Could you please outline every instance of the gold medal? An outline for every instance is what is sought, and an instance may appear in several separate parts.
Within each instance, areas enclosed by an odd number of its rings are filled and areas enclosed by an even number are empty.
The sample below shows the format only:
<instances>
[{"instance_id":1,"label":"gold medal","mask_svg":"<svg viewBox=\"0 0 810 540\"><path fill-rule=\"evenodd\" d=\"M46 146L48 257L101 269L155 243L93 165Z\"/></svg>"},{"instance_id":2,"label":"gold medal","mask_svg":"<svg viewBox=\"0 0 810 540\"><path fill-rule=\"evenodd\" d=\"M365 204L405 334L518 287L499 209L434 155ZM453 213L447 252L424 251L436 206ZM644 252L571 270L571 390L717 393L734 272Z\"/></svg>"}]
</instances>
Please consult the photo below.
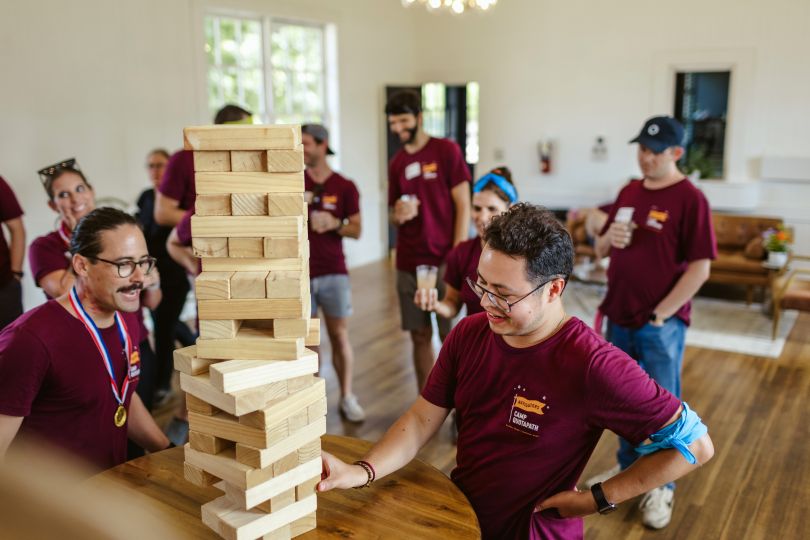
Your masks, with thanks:
<instances>
[{"instance_id":1,"label":"gold medal","mask_svg":"<svg viewBox=\"0 0 810 540\"><path fill-rule=\"evenodd\" d=\"M119 405L114 415L114 422L115 426L120 428L126 423L127 417L127 413L125 408L123 405Z\"/></svg>"}]
</instances>

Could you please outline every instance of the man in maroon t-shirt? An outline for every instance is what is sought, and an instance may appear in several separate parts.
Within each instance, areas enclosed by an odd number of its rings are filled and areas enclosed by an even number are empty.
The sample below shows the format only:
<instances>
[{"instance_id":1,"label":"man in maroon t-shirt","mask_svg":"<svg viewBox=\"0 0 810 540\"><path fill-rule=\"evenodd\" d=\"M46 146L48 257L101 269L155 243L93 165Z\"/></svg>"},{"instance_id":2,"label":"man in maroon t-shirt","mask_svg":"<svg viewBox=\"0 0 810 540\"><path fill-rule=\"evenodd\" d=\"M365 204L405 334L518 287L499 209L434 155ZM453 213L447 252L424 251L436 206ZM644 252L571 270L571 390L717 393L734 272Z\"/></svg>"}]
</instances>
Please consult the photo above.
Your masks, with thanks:
<instances>
[{"instance_id":1,"label":"man in maroon t-shirt","mask_svg":"<svg viewBox=\"0 0 810 540\"><path fill-rule=\"evenodd\" d=\"M422 265L440 266L438 280L439 297L444 298L443 266L445 257L454 246L467 239L469 230L470 208L470 173L459 146L451 140L431 137L422 128L421 97L413 91L402 91L391 96L385 110L391 131L398 136L403 146L389 162L389 205L391 222L398 228L396 250L397 286L403 329L410 331L413 345L414 363L419 389L423 388L433 364L431 313L420 309L413 301L417 290L416 267ZM438 316L439 330L442 338L449 332L450 321Z\"/></svg>"},{"instance_id":2,"label":"man in maroon t-shirt","mask_svg":"<svg viewBox=\"0 0 810 540\"><path fill-rule=\"evenodd\" d=\"M0 222L8 229L10 240L8 244L1 226L0 229L0 331L23 313L21 281L23 274L22 268L25 251L25 230L22 219L23 212L10 186L0 176Z\"/></svg>"},{"instance_id":3,"label":"man in maroon t-shirt","mask_svg":"<svg viewBox=\"0 0 810 540\"><path fill-rule=\"evenodd\" d=\"M638 136L630 142L639 144L638 161L644 179L632 181L622 189L609 212L607 220L595 245L598 257L610 255L607 294L599 309L609 319L607 339L638 361L656 382L676 396L681 396L681 374L686 328L690 320L691 299L709 276L711 258L716 258L716 247L709 205L705 197L678 169L677 162L683 155L683 128L675 118L663 116L649 119ZM643 524L660 530L671 520L674 483L647 493L640 503ZM628 467L638 457L629 441L620 440L619 465L591 480L597 481Z\"/></svg>"},{"instance_id":4,"label":"man in maroon t-shirt","mask_svg":"<svg viewBox=\"0 0 810 540\"><path fill-rule=\"evenodd\" d=\"M361 218L358 191L354 183L330 169L326 157L334 153L329 147L329 135L327 129L319 124L306 124L301 127L305 166L305 185L308 207L308 235L310 246L310 284L312 317L316 317L319 306L323 312L332 350L332 362L340 384L341 398L338 406L341 413L348 421L359 422L365 420L365 414L352 390L354 356L349 337L347 320L351 313L351 286L346 266L342 240L346 237L357 239L361 233Z\"/></svg>"},{"instance_id":5,"label":"man in maroon t-shirt","mask_svg":"<svg viewBox=\"0 0 810 540\"><path fill-rule=\"evenodd\" d=\"M154 267L154 259L149 257L143 234L132 216L111 208L100 208L86 215L74 229L71 241L71 270L77 275L71 292L31 310L0 333L0 460L15 438L35 438L75 454L99 468L108 468L126 461L128 437L147 450L156 451L166 448L169 443L135 392L140 372L136 313L140 308L140 295L146 276Z\"/></svg>"},{"instance_id":6,"label":"man in maroon t-shirt","mask_svg":"<svg viewBox=\"0 0 810 540\"><path fill-rule=\"evenodd\" d=\"M448 336L421 396L359 463L349 466L325 451L322 456L327 477L318 484L318 491L363 486L406 465L441 426L453 407L458 417L457 466L450 476L475 508L484 539L582 539L583 529L582 515L611 512L617 504L688 473L713 457L713 445L705 430L684 438L682 432L672 436L689 450L659 452L640 458L634 466L586 492L574 488L604 429L612 430L639 445L668 425L680 430L683 414L690 414L680 400L654 382L629 356L604 341L582 321L566 315L561 296L573 266L573 246L569 235L550 211L522 203L493 219L486 231L475 288L485 312L464 318ZM649 450L673 447L671 442Z\"/></svg>"}]
</instances>

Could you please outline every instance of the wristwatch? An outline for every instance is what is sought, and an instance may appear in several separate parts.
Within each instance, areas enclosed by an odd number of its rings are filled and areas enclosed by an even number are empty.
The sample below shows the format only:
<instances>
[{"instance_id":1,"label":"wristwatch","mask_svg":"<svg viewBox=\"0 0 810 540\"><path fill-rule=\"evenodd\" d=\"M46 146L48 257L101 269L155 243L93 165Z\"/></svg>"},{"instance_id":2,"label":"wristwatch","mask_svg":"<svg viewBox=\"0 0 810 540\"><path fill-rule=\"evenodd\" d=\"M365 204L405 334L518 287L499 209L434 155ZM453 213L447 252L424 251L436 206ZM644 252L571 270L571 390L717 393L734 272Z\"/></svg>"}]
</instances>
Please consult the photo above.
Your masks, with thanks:
<instances>
[{"instance_id":1,"label":"wristwatch","mask_svg":"<svg viewBox=\"0 0 810 540\"><path fill-rule=\"evenodd\" d=\"M658 315L654 312L650 315L649 320L650 323L656 324L658 321Z\"/></svg>"},{"instance_id":2,"label":"wristwatch","mask_svg":"<svg viewBox=\"0 0 810 540\"><path fill-rule=\"evenodd\" d=\"M595 484L591 487L591 491L597 505L599 513L603 515L608 514L616 510L617 506L607 500L602 489L602 483L600 482Z\"/></svg>"}]
</instances>

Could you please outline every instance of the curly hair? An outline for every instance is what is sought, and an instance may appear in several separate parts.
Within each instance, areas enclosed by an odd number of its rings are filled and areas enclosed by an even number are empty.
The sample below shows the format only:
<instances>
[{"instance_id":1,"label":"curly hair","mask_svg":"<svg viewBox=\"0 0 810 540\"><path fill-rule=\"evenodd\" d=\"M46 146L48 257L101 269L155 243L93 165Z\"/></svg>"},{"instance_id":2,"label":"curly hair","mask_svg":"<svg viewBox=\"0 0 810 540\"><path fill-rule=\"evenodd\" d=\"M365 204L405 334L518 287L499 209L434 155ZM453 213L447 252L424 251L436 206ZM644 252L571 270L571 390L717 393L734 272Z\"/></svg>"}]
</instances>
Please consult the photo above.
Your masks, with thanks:
<instances>
[{"instance_id":1,"label":"curly hair","mask_svg":"<svg viewBox=\"0 0 810 540\"><path fill-rule=\"evenodd\" d=\"M573 244L569 233L550 211L543 207L525 203L518 203L504 213L494 217L484 233L484 242L492 249L513 257L523 257L526 261L527 279L536 285L554 276L561 276L567 281L572 271L574 254Z\"/></svg>"}]
</instances>

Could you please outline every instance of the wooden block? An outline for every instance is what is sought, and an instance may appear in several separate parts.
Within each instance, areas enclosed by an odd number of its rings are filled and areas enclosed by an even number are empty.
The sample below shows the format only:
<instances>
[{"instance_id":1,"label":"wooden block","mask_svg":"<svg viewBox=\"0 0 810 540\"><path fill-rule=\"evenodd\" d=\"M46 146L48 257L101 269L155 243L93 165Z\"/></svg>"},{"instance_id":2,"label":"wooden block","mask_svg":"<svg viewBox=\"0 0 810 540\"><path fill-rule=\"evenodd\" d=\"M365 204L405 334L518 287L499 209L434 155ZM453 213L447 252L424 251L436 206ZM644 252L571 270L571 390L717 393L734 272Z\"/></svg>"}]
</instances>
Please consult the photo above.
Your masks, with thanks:
<instances>
[{"instance_id":1,"label":"wooden block","mask_svg":"<svg viewBox=\"0 0 810 540\"><path fill-rule=\"evenodd\" d=\"M191 394L186 394L185 398L186 400L186 407L188 411L194 412L205 415L212 415L219 411L208 402L206 402Z\"/></svg>"},{"instance_id":2,"label":"wooden block","mask_svg":"<svg viewBox=\"0 0 810 540\"><path fill-rule=\"evenodd\" d=\"M315 529L317 526L316 513L314 512L310 514L294 521L289 525L291 538L295 538Z\"/></svg>"},{"instance_id":3,"label":"wooden block","mask_svg":"<svg viewBox=\"0 0 810 540\"><path fill-rule=\"evenodd\" d=\"M231 172L267 172L267 151L230 151Z\"/></svg>"},{"instance_id":4,"label":"wooden block","mask_svg":"<svg viewBox=\"0 0 810 540\"><path fill-rule=\"evenodd\" d=\"M265 299L265 283L268 273L263 271L257 272L235 272L231 279L231 296L235 299ZM232 241L236 239L229 239Z\"/></svg>"},{"instance_id":5,"label":"wooden block","mask_svg":"<svg viewBox=\"0 0 810 540\"><path fill-rule=\"evenodd\" d=\"M248 360L289 360L296 359L304 354L304 343L302 338L292 338L278 339L274 338L272 330L252 328L241 328L236 337L231 339L205 339L201 338L197 340L197 355L202 358L216 358L222 360L231 360L235 359Z\"/></svg>"},{"instance_id":6,"label":"wooden block","mask_svg":"<svg viewBox=\"0 0 810 540\"><path fill-rule=\"evenodd\" d=\"M302 145L293 150L268 150L266 158L267 170L271 172L296 172L305 170L303 151Z\"/></svg>"},{"instance_id":7,"label":"wooden block","mask_svg":"<svg viewBox=\"0 0 810 540\"><path fill-rule=\"evenodd\" d=\"M241 320L254 319L272 319L301 318L308 314L309 294L305 298L259 299L203 300L198 300L198 315L200 320L225 319Z\"/></svg>"},{"instance_id":8,"label":"wooden block","mask_svg":"<svg viewBox=\"0 0 810 540\"><path fill-rule=\"evenodd\" d=\"M228 238L228 253L229 257L242 258L259 258L264 256L264 238Z\"/></svg>"},{"instance_id":9,"label":"wooden block","mask_svg":"<svg viewBox=\"0 0 810 540\"><path fill-rule=\"evenodd\" d=\"M226 236L230 238L239 237L263 237L267 236L283 238L300 238L303 230L303 221L301 217L286 216L282 217L256 216L195 216L191 217L192 234L193 240L202 239L220 238Z\"/></svg>"},{"instance_id":10,"label":"wooden block","mask_svg":"<svg viewBox=\"0 0 810 540\"><path fill-rule=\"evenodd\" d=\"M310 387L314 382L317 378L310 375L305 375L298 377L292 378L287 380L287 387L288 395L305 389Z\"/></svg>"},{"instance_id":11,"label":"wooden block","mask_svg":"<svg viewBox=\"0 0 810 540\"><path fill-rule=\"evenodd\" d=\"M308 425L308 410L302 410L287 418L287 424L289 433L292 434L304 428Z\"/></svg>"},{"instance_id":12,"label":"wooden block","mask_svg":"<svg viewBox=\"0 0 810 540\"><path fill-rule=\"evenodd\" d=\"M211 474L216 477L236 485L242 489L250 488L272 479L272 468L256 469L240 463L234 459L234 450L228 449L216 455L208 454L194 450L187 443L184 447L185 455L185 461Z\"/></svg>"},{"instance_id":13,"label":"wooden block","mask_svg":"<svg viewBox=\"0 0 810 540\"><path fill-rule=\"evenodd\" d=\"M320 454L317 458L297 466L260 484L247 489L242 489L227 482L223 482L223 487L226 493L240 508L247 509L253 508L292 489L292 496L295 500L295 487L306 482L315 475L320 476L322 465Z\"/></svg>"},{"instance_id":14,"label":"wooden block","mask_svg":"<svg viewBox=\"0 0 810 540\"><path fill-rule=\"evenodd\" d=\"M223 412L210 416L200 415L189 411L188 419L189 423L189 429L195 431L262 449L267 448L281 441L289 435L289 428L286 419L273 426L264 429L247 426L239 423L236 417Z\"/></svg>"},{"instance_id":15,"label":"wooden block","mask_svg":"<svg viewBox=\"0 0 810 540\"><path fill-rule=\"evenodd\" d=\"M267 202L268 198L267 194L263 193L234 193L231 197L231 214L234 216L264 216L268 215L268 206Z\"/></svg>"},{"instance_id":16,"label":"wooden block","mask_svg":"<svg viewBox=\"0 0 810 540\"><path fill-rule=\"evenodd\" d=\"M291 193L304 192L304 172L285 173L241 172L220 173L208 172L195 173L195 186L197 195L224 193Z\"/></svg>"},{"instance_id":17,"label":"wooden block","mask_svg":"<svg viewBox=\"0 0 810 540\"><path fill-rule=\"evenodd\" d=\"M311 384L303 389L270 402L263 408L257 411L240 417L239 422L245 425L263 429L273 426L302 411L321 400L325 400L326 392L324 379L316 377L310 377ZM308 418L308 412L304 418Z\"/></svg>"},{"instance_id":18,"label":"wooden block","mask_svg":"<svg viewBox=\"0 0 810 540\"><path fill-rule=\"evenodd\" d=\"M288 381L283 381L227 394L218 390L211 385L209 374L194 376L180 373L180 387L189 395L193 395L221 410L235 416L240 416L264 408L268 402L288 394Z\"/></svg>"},{"instance_id":19,"label":"wooden block","mask_svg":"<svg viewBox=\"0 0 810 540\"><path fill-rule=\"evenodd\" d=\"M202 271L276 271L295 270L300 271L306 266L306 262L301 258L287 258L281 259L259 258L237 258L220 257L216 258L202 258Z\"/></svg>"},{"instance_id":20,"label":"wooden block","mask_svg":"<svg viewBox=\"0 0 810 540\"><path fill-rule=\"evenodd\" d=\"M290 505L296 501L296 488L294 487L281 493L258 505L255 507L258 509L269 513L278 511L285 507Z\"/></svg>"},{"instance_id":21,"label":"wooden block","mask_svg":"<svg viewBox=\"0 0 810 540\"><path fill-rule=\"evenodd\" d=\"M228 255L228 238L222 237L217 238L209 237L201 237L193 236L192 241L193 253L195 257L224 257ZM223 217L208 217L202 219L223 219Z\"/></svg>"},{"instance_id":22,"label":"wooden block","mask_svg":"<svg viewBox=\"0 0 810 540\"><path fill-rule=\"evenodd\" d=\"M200 195L196 197L195 204L195 214L202 216L226 216L231 215L231 198L230 194L212 194L208 195Z\"/></svg>"},{"instance_id":23,"label":"wooden block","mask_svg":"<svg viewBox=\"0 0 810 540\"><path fill-rule=\"evenodd\" d=\"M268 299L297 299L301 297L305 286L308 288L308 279L305 280L302 272L296 271L270 271L266 278L266 289L265 294Z\"/></svg>"},{"instance_id":24,"label":"wooden block","mask_svg":"<svg viewBox=\"0 0 810 540\"><path fill-rule=\"evenodd\" d=\"M231 298L230 287L230 279L233 272L201 272L195 279L195 294L198 299L227 299Z\"/></svg>"},{"instance_id":25,"label":"wooden block","mask_svg":"<svg viewBox=\"0 0 810 540\"><path fill-rule=\"evenodd\" d=\"M197 375L207 373L210 365L220 361L213 359L202 359L197 357L196 346L192 345L184 348L173 350L174 367L176 371L190 375Z\"/></svg>"},{"instance_id":26,"label":"wooden block","mask_svg":"<svg viewBox=\"0 0 810 540\"><path fill-rule=\"evenodd\" d=\"M320 335L320 319L314 318L309 320L308 334L305 339L305 346L315 347L319 346L321 338Z\"/></svg>"},{"instance_id":27,"label":"wooden block","mask_svg":"<svg viewBox=\"0 0 810 540\"><path fill-rule=\"evenodd\" d=\"M324 394L324 397L309 406L307 412L307 422L310 423L314 421L318 418L327 415L327 400Z\"/></svg>"},{"instance_id":28,"label":"wooden block","mask_svg":"<svg viewBox=\"0 0 810 540\"><path fill-rule=\"evenodd\" d=\"M298 463L304 463L321 456L321 442L319 438L313 441L300 447L297 451Z\"/></svg>"},{"instance_id":29,"label":"wooden block","mask_svg":"<svg viewBox=\"0 0 810 540\"><path fill-rule=\"evenodd\" d=\"M273 476L276 477L292 470L300 464L298 451L295 451L273 463Z\"/></svg>"},{"instance_id":30,"label":"wooden block","mask_svg":"<svg viewBox=\"0 0 810 540\"><path fill-rule=\"evenodd\" d=\"M230 319L218 320L212 319L210 320L198 320L200 337L208 339L226 339L235 337L243 321Z\"/></svg>"},{"instance_id":31,"label":"wooden block","mask_svg":"<svg viewBox=\"0 0 810 540\"><path fill-rule=\"evenodd\" d=\"M295 487L295 499L298 501L302 500L310 496L315 495L316 491L316 485L320 482L321 478L320 474L312 477L306 481L300 484Z\"/></svg>"},{"instance_id":32,"label":"wooden block","mask_svg":"<svg viewBox=\"0 0 810 540\"><path fill-rule=\"evenodd\" d=\"M226 151L195 151L193 158L195 172L227 172L231 170L231 162L230 153Z\"/></svg>"},{"instance_id":33,"label":"wooden block","mask_svg":"<svg viewBox=\"0 0 810 540\"><path fill-rule=\"evenodd\" d=\"M191 430L189 430L189 444L192 449L209 454L218 454L227 449L234 447L234 442L208 434ZM193 414L197 413L189 413Z\"/></svg>"},{"instance_id":34,"label":"wooden block","mask_svg":"<svg viewBox=\"0 0 810 540\"><path fill-rule=\"evenodd\" d=\"M275 193L267 196L267 205L268 215L273 216L303 216L307 215L307 207L304 201L304 197L303 193Z\"/></svg>"},{"instance_id":35,"label":"wooden block","mask_svg":"<svg viewBox=\"0 0 810 540\"><path fill-rule=\"evenodd\" d=\"M273 531L262 536L260 540L292 540L291 524L287 524ZM300 518L300 519L295 521L297 522L307 518Z\"/></svg>"},{"instance_id":36,"label":"wooden block","mask_svg":"<svg viewBox=\"0 0 810 540\"><path fill-rule=\"evenodd\" d=\"M226 540L251 540L262 537L281 529L286 533L290 531L290 523L311 515L315 511L317 504L315 496L296 502L285 507L276 512L268 513L257 509L249 510L240 510L227 496L223 496L202 506L201 513L205 523ZM277 540L279 536L272 536L273 540Z\"/></svg>"},{"instance_id":37,"label":"wooden block","mask_svg":"<svg viewBox=\"0 0 810 540\"><path fill-rule=\"evenodd\" d=\"M279 443L265 449L261 449L241 444L236 444L236 460L251 467L264 469L270 467L276 461L293 451L316 440L326 433L326 417L321 417L316 421L294 432Z\"/></svg>"},{"instance_id":38,"label":"wooden block","mask_svg":"<svg viewBox=\"0 0 810 540\"><path fill-rule=\"evenodd\" d=\"M242 390L272 383L303 375L315 373L318 371L318 355L306 349L305 353L299 360L281 361L231 360L212 365L209 371L211 384L220 391L227 393Z\"/></svg>"},{"instance_id":39,"label":"wooden block","mask_svg":"<svg viewBox=\"0 0 810 540\"><path fill-rule=\"evenodd\" d=\"M259 150L282 149L296 149L301 143L301 131L299 125L207 125L205 126L193 126L184 128L184 149L189 150L202 151L223 150Z\"/></svg>"},{"instance_id":40,"label":"wooden block","mask_svg":"<svg viewBox=\"0 0 810 540\"><path fill-rule=\"evenodd\" d=\"M301 243L298 239L290 238L277 238L265 237L263 240L263 254L264 258L277 259L294 258L301 257L303 252L301 248Z\"/></svg>"},{"instance_id":41,"label":"wooden block","mask_svg":"<svg viewBox=\"0 0 810 540\"><path fill-rule=\"evenodd\" d=\"M198 467L189 463L184 463L184 478L189 482L198 487L208 487L218 482L220 479Z\"/></svg>"},{"instance_id":42,"label":"wooden block","mask_svg":"<svg viewBox=\"0 0 810 540\"><path fill-rule=\"evenodd\" d=\"M310 333L310 319L280 319L273 322L273 326L274 336L280 338L288 338L307 337Z\"/></svg>"}]
</instances>

